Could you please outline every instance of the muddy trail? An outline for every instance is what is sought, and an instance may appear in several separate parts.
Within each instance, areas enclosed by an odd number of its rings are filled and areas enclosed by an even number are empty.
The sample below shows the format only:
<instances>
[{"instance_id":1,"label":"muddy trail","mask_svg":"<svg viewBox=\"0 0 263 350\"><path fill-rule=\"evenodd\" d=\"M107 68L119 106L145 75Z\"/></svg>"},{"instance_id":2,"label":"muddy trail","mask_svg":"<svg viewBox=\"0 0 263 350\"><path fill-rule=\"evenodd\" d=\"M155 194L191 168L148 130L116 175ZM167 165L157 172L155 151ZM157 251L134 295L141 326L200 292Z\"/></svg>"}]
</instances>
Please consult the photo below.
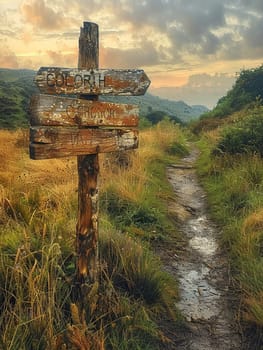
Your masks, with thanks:
<instances>
[{"instance_id":1,"label":"muddy trail","mask_svg":"<svg viewBox=\"0 0 263 350\"><path fill-rule=\"evenodd\" d=\"M175 342L169 345L168 349L186 350L235 350L244 348L236 326L235 317L235 298L229 288L230 282L226 258L219 247L218 239L220 234L219 230L209 218L206 197L204 192L197 179L194 167L195 160L198 156L198 151L193 150L190 155L181 160L179 164L175 164L167 169L167 176L174 189L176 200L169 203L169 211L176 221L178 228L185 238L187 243L180 253L173 251L172 247L159 252L167 271L176 277L179 282L180 301L176 304L186 321L186 327L184 331L177 331L174 337Z\"/></svg>"}]
</instances>

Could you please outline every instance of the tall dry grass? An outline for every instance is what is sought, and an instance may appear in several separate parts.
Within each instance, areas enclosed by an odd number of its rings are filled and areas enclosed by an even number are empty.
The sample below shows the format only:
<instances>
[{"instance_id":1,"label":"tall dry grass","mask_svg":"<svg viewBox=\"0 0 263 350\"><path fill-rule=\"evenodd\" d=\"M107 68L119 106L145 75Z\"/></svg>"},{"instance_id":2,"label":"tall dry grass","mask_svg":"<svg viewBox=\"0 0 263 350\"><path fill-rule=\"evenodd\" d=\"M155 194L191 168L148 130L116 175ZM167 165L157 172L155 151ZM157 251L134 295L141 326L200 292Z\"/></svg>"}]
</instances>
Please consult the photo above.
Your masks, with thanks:
<instances>
[{"instance_id":1,"label":"tall dry grass","mask_svg":"<svg viewBox=\"0 0 263 350\"><path fill-rule=\"evenodd\" d=\"M106 345L121 349L137 349L144 343L144 349L153 349L161 334L152 318L163 308L169 309L176 294L176 289L170 287L175 283L170 281L162 273L158 262L153 263L154 259L140 243L129 241L123 236L119 236L109 221L104 219L103 212L100 226L102 251L101 256L101 284L93 296L92 291L87 293L84 313L80 314L78 304L72 292L72 281L75 269L75 228L77 217L77 167L75 158L45 160L37 161L28 159L28 134L24 131L9 132L0 130L0 231L0 348L14 350L43 349L74 349L103 350ZM181 135L179 129L167 123L142 132L140 138L140 148L124 155L100 155L100 191L102 195L113 188L117 194L134 203L142 203L147 198L151 197L151 205L155 205L151 185L163 180L155 178L156 174L151 173L152 163L165 162L165 153ZM132 247L131 251L126 255L128 247Z\"/></svg>"},{"instance_id":2,"label":"tall dry grass","mask_svg":"<svg viewBox=\"0 0 263 350\"><path fill-rule=\"evenodd\" d=\"M137 150L126 153L128 167L122 164L116 156L115 154L103 155L102 157L102 161L104 165L101 170L102 184L102 192L105 191L114 186L120 194L127 198L136 202L140 202L145 196L147 192L147 188L146 184L150 178L149 169L152 162L164 162L168 151L176 141L179 142L184 143L184 139L181 131L178 126L172 124L164 121L153 128L144 130L140 134L139 147Z\"/></svg>"}]
</instances>

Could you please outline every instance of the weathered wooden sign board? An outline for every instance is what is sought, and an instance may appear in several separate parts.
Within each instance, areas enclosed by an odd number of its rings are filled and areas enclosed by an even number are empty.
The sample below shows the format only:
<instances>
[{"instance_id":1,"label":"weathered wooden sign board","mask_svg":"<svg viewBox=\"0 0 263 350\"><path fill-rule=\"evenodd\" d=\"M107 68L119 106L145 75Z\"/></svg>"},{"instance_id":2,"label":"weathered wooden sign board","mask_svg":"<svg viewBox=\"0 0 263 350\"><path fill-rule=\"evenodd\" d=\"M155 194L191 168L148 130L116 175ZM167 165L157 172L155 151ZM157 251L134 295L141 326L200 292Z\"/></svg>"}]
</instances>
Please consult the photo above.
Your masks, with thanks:
<instances>
[{"instance_id":1,"label":"weathered wooden sign board","mask_svg":"<svg viewBox=\"0 0 263 350\"><path fill-rule=\"evenodd\" d=\"M103 95L107 94L114 95L143 95L146 91L150 83L150 82L143 70L126 70L92 69L88 70L84 69L75 69L55 67L41 67L38 72L35 81L41 92L52 94L76 94Z\"/></svg>"},{"instance_id":2,"label":"weathered wooden sign board","mask_svg":"<svg viewBox=\"0 0 263 350\"><path fill-rule=\"evenodd\" d=\"M41 126L37 127L31 127L30 132L31 145L30 148L30 157L34 159L44 159L64 157L89 154L113 152L137 148L138 146L138 130L112 129L114 130L84 128L80 129L76 127L54 127Z\"/></svg>"},{"instance_id":3,"label":"weathered wooden sign board","mask_svg":"<svg viewBox=\"0 0 263 350\"><path fill-rule=\"evenodd\" d=\"M39 69L35 81L40 90L43 94L33 96L30 105L30 158L35 159L47 159L61 157L78 156L78 174L79 178L78 197L79 206L76 233L76 284L80 285L80 294L83 285L96 279L97 261L98 215L98 197L97 178L99 171L98 153L121 151L138 147L138 107L134 105L109 103L98 101L98 95L106 94L117 95L141 95L145 93L149 85L150 81L143 70L124 70L98 69L98 28L97 24L85 21L80 33L78 68L43 67ZM57 95L75 94L78 98Z\"/></svg>"},{"instance_id":4,"label":"weathered wooden sign board","mask_svg":"<svg viewBox=\"0 0 263 350\"><path fill-rule=\"evenodd\" d=\"M52 126L78 126L79 128L91 126L120 127L138 127L138 106L134 105L110 103L110 102L91 101L87 100L46 95L35 95L31 100L31 104L30 108L31 112L31 118L30 123L35 126L39 125Z\"/></svg>"}]
</instances>

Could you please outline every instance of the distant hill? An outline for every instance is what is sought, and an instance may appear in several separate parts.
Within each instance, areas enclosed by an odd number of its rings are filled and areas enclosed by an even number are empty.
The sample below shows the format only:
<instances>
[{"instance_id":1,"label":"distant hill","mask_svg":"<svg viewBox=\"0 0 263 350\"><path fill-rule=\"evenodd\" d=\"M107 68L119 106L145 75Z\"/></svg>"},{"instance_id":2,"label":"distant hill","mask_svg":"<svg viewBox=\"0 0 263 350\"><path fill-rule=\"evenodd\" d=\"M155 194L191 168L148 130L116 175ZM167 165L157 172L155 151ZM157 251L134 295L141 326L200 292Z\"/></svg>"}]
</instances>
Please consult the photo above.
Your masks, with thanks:
<instances>
[{"instance_id":1,"label":"distant hill","mask_svg":"<svg viewBox=\"0 0 263 350\"><path fill-rule=\"evenodd\" d=\"M24 79L28 80L29 79L32 81L35 75L35 71L34 70L24 69L1 69L0 67L0 80L3 81L8 82L12 82L16 81L20 79Z\"/></svg>"},{"instance_id":2,"label":"distant hill","mask_svg":"<svg viewBox=\"0 0 263 350\"><path fill-rule=\"evenodd\" d=\"M33 81L36 71L24 69L19 70L5 69L0 69L0 128L13 128L27 126L28 122L27 110L30 98L35 93L39 93ZM190 106L182 101L174 101L157 97L147 93L145 96L132 96L128 97L124 96L104 96L100 98L101 100L114 102L135 104L139 105L140 116L145 117L151 113L157 111L176 120L180 120L184 123L197 118L209 110L204 106Z\"/></svg>"},{"instance_id":3,"label":"distant hill","mask_svg":"<svg viewBox=\"0 0 263 350\"><path fill-rule=\"evenodd\" d=\"M33 83L33 79L35 72L30 70L22 70L0 69L0 128L11 129L19 127L24 127L28 125L28 121L27 110L30 98L33 94L37 92L37 89Z\"/></svg>"},{"instance_id":4,"label":"distant hill","mask_svg":"<svg viewBox=\"0 0 263 350\"><path fill-rule=\"evenodd\" d=\"M126 103L135 104L139 105L140 109L140 115L144 117L150 113L154 111L161 111L165 113L169 116L179 118L183 122L188 122L191 120L196 119L202 114L209 111L207 107L199 105L191 106L182 101L174 101L161 98L147 93L143 96L130 96L108 97L104 96L102 100L109 101L113 101L121 103Z\"/></svg>"}]
</instances>

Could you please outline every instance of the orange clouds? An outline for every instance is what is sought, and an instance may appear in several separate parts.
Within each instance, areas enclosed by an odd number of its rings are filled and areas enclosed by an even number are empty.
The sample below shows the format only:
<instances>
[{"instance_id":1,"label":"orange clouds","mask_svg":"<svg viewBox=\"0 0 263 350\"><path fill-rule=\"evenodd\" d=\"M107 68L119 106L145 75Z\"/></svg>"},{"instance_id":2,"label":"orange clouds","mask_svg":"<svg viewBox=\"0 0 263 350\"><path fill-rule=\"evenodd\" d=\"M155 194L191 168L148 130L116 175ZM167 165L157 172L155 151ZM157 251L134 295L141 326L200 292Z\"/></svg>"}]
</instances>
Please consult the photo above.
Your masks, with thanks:
<instances>
[{"instance_id":1,"label":"orange clouds","mask_svg":"<svg viewBox=\"0 0 263 350\"><path fill-rule=\"evenodd\" d=\"M61 11L57 11L50 7L48 7L44 0L30 0L29 2L23 3L21 7L21 11L25 21L37 28L42 29L47 29L51 30L63 28L67 24L67 20L64 15Z\"/></svg>"},{"instance_id":2,"label":"orange clouds","mask_svg":"<svg viewBox=\"0 0 263 350\"><path fill-rule=\"evenodd\" d=\"M14 52L13 52L8 48L2 48L1 50L0 63L0 67L7 68L18 68L19 66L17 57Z\"/></svg>"},{"instance_id":3,"label":"orange clouds","mask_svg":"<svg viewBox=\"0 0 263 350\"><path fill-rule=\"evenodd\" d=\"M77 53L61 53L56 51L50 50L48 50L47 53L49 59L49 63L51 60L51 65L60 66L78 67L77 66L78 58Z\"/></svg>"},{"instance_id":4,"label":"orange clouds","mask_svg":"<svg viewBox=\"0 0 263 350\"><path fill-rule=\"evenodd\" d=\"M263 26L263 0L246 0L232 1L233 5L229 7L229 0L190 0L186 1L166 0L57 0L0 0L0 45L1 49L0 66L10 68L32 68L37 69L41 66L52 66L77 67L79 28L85 20L97 22L100 28L100 52L99 59L101 68L143 68L152 81L151 88L176 99L185 97L194 98L195 91L201 91L197 97L211 98L210 105L216 100L215 93L219 97L223 90L228 88L230 81L224 73L234 73L242 67L252 67L259 64L263 56L262 36ZM222 74L219 79L214 73Z\"/></svg>"},{"instance_id":5,"label":"orange clouds","mask_svg":"<svg viewBox=\"0 0 263 350\"><path fill-rule=\"evenodd\" d=\"M123 50L122 48L113 48L105 47L101 46L100 59L100 66L110 68L108 67L115 68L137 68L145 66L151 66L158 63L158 53L152 44L152 43L145 40L143 47L138 47Z\"/></svg>"}]
</instances>

